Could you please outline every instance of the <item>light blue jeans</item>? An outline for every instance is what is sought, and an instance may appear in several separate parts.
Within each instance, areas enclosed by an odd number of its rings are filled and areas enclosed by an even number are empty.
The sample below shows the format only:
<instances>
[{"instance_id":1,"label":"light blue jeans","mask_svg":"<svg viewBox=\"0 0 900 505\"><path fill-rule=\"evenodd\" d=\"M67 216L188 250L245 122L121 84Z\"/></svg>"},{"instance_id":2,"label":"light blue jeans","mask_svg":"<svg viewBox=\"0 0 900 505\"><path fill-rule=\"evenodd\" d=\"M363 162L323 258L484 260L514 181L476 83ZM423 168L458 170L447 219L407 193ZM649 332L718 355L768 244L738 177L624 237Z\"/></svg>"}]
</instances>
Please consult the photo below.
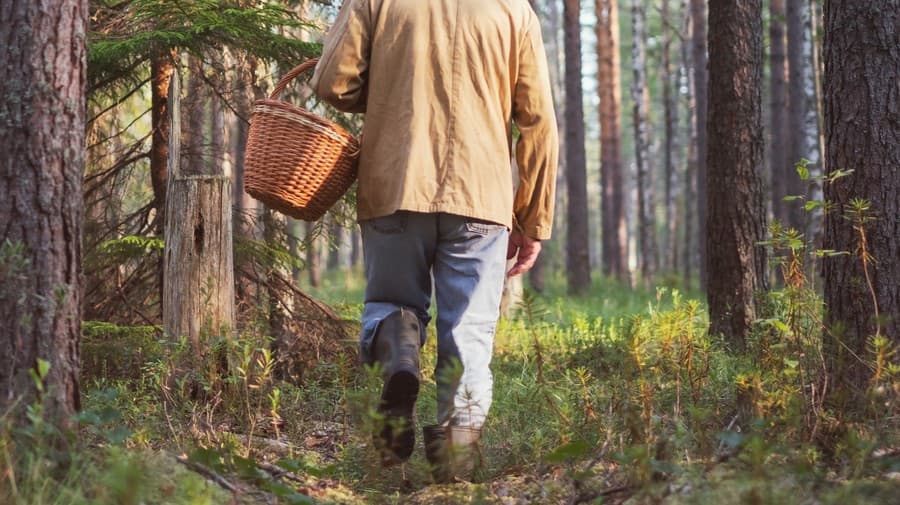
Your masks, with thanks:
<instances>
[{"instance_id":1,"label":"light blue jeans","mask_svg":"<svg viewBox=\"0 0 900 505\"><path fill-rule=\"evenodd\" d=\"M370 348L381 320L402 308L414 309L421 322L421 339L424 344L433 284L437 313L438 358L435 373L437 384L438 420L440 424L481 427L491 406L493 381L490 367L494 336L505 277L508 231L505 226L450 214L400 211L394 214L361 222L365 268L367 282L360 343L361 357L365 363L373 363Z\"/></svg>"}]
</instances>

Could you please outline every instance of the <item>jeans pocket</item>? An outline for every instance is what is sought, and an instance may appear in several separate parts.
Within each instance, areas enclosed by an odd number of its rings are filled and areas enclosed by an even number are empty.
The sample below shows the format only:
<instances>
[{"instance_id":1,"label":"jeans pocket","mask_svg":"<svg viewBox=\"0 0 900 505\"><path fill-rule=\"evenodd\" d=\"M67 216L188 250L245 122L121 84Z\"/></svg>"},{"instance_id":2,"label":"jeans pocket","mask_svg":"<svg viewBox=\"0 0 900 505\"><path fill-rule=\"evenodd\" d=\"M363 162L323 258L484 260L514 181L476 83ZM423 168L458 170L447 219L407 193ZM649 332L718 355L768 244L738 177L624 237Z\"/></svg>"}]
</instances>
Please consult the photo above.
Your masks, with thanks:
<instances>
[{"instance_id":1,"label":"jeans pocket","mask_svg":"<svg viewBox=\"0 0 900 505\"><path fill-rule=\"evenodd\" d=\"M367 220L365 223L373 229L373 230L382 234L401 234L406 230L408 217L407 212L399 211L393 214Z\"/></svg>"},{"instance_id":2,"label":"jeans pocket","mask_svg":"<svg viewBox=\"0 0 900 505\"><path fill-rule=\"evenodd\" d=\"M466 222L466 230L477 235L485 236L498 229L506 227L503 225L486 221L474 219L468 219Z\"/></svg>"}]
</instances>

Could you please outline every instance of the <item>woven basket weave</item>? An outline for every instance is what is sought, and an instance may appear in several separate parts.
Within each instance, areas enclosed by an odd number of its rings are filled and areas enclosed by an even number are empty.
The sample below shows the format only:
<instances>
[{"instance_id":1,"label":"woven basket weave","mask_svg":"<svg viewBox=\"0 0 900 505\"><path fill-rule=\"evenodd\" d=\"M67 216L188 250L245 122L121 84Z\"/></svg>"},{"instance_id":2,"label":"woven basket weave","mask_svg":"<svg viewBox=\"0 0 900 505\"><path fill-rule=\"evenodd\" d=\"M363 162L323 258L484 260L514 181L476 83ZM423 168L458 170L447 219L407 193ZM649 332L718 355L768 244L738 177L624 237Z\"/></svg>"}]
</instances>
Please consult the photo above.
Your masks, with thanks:
<instances>
[{"instance_id":1,"label":"woven basket weave","mask_svg":"<svg viewBox=\"0 0 900 505\"><path fill-rule=\"evenodd\" d=\"M292 217L308 221L316 221L340 199L356 179L359 153L359 141L338 125L298 107L277 99L288 83L302 73L314 67L318 59L311 59L288 72L278 83L268 99L257 100L252 111L245 158L245 191L273 209Z\"/></svg>"}]
</instances>

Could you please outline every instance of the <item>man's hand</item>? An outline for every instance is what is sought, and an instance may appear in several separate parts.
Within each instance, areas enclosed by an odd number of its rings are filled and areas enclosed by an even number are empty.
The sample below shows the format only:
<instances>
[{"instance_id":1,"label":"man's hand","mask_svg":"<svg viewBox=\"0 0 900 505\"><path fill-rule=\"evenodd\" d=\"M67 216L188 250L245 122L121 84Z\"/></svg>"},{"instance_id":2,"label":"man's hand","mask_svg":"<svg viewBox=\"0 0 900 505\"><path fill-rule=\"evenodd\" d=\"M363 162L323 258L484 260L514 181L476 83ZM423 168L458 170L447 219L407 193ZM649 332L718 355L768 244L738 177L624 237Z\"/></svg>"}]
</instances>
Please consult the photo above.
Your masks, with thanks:
<instances>
[{"instance_id":1,"label":"man's hand","mask_svg":"<svg viewBox=\"0 0 900 505\"><path fill-rule=\"evenodd\" d=\"M532 268L541 250L541 241L526 236L519 231L514 229L509 236L507 259L516 258L516 262L513 266L507 273L508 277L512 277L526 272Z\"/></svg>"}]
</instances>

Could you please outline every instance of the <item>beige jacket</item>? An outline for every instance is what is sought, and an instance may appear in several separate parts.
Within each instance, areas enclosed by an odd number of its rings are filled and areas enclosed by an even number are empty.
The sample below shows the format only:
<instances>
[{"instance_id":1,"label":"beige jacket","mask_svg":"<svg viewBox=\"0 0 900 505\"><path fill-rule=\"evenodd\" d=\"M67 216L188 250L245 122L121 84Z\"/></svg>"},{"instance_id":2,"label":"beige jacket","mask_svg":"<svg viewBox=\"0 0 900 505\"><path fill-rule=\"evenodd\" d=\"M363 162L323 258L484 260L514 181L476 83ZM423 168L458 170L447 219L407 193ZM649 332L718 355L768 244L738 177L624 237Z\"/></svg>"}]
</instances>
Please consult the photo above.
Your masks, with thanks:
<instances>
[{"instance_id":1,"label":"beige jacket","mask_svg":"<svg viewBox=\"0 0 900 505\"><path fill-rule=\"evenodd\" d=\"M325 38L323 52L311 82L316 95L342 111L366 113L359 172L358 218L362 220L388 215L398 210L451 213L518 227L530 238L547 239L551 233L558 152L558 135L539 21L526 0L345 0L334 25ZM517 190L511 176L511 148L512 124L520 131L515 153L518 169Z\"/></svg>"}]
</instances>

